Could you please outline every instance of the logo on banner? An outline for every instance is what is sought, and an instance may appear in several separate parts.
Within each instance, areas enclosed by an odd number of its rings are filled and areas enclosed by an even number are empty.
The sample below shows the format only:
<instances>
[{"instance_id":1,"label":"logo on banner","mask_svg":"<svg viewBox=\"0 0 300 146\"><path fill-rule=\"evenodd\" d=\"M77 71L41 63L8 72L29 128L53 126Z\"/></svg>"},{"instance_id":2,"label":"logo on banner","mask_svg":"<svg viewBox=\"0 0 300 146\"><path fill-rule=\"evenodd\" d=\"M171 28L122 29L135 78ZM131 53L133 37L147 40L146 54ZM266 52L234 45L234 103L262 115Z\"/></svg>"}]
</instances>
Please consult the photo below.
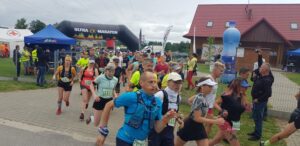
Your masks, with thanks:
<instances>
[{"instance_id":1,"label":"logo on banner","mask_svg":"<svg viewBox=\"0 0 300 146\"><path fill-rule=\"evenodd\" d=\"M46 39L45 38L44 43L57 43L57 40L53 39Z\"/></svg>"},{"instance_id":2,"label":"logo on banner","mask_svg":"<svg viewBox=\"0 0 300 146\"><path fill-rule=\"evenodd\" d=\"M13 37L19 37L22 35L16 30L8 30L7 33L8 36Z\"/></svg>"}]
</instances>

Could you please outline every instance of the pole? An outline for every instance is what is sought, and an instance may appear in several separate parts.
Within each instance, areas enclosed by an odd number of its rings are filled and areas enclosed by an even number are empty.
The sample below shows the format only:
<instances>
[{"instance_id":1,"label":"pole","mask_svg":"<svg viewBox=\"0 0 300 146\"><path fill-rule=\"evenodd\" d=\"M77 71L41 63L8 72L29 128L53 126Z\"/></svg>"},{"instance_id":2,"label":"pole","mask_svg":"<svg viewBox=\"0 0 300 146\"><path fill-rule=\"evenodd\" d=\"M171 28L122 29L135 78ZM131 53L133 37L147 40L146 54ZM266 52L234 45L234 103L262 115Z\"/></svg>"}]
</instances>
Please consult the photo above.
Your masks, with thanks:
<instances>
[{"instance_id":1,"label":"pole","mask_svg":"<svg viewBox=\"0 0 300 146\"><path fill-rule=\"evenodd\" d=\"M195 28L194 26L194 30L193 43L193 53L196 53L196 43L195 40L196 42L195 37Z\"/></svg>"}]
</instances>

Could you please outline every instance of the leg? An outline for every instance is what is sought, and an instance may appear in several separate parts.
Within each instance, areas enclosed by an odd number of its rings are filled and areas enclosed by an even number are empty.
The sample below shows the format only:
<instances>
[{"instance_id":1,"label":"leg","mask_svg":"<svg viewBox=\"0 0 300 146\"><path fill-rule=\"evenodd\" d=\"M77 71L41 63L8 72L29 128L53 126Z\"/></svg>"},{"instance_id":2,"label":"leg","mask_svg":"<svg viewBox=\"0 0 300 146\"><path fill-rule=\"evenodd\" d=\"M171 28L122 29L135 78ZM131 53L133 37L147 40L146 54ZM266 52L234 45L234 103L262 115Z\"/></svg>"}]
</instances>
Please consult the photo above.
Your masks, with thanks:
<instances>
[{"instance_id":1,"label":"leg","mask_svg":"<svg viewBox=\"0 0 300 146\"><path fill-rule=\"evenodd\" d=\"M270 138L270 144L273 144L279 141L280 140L288 137L297 130L294 124L294 122L290 123L283 129L284 130L276 134Z\"/></svg>"},{"instance_id":2,"label":"leg","mask_svg":"<svg viewBox=\"0 0 300 146\"><path fill-rule=\"evenodd\" d=\"M217 134L214 136L212 140L209 140L209 146L213 146L221 142L221 141L224 137L223 132L219 130L218 130Z\"/></svg>"},{"instance_id":3,"label":"leg","mask_svg":"<svg viewBox=\"0 0 300 146\"><path fill-rule=\"evenodd\" d=\"M94 108L94 125L95 127L99 127L100 122L102 113L102 110L95 110Z\"/></svg>"},{"instance_id":4,"label":"leg","mask_svg":"<svg viewBox=\"0 0 300 146\"><path fill-rule=\"evenodd\" d=\"M61 110L63 95L63 91L64 89L60 87L58 87L58 102L57 100L58 107L56 113L56 115L60 115L61 114Z\"/></svg>"},{"instance_id":5,"label":"leg","mask_svg":"<svg viewBox=\"0 0 300 146\"><path fill-rule=\"evenodd\" d=\"M236 132L225 132L224 137L225 135L226 140L227 139L231 146L240 146L240 144L238 140Z\"/></svg>"},{"instance_id":6,"label":"leg","mask_svg":"<svg viewBox=\"0 0 300 146\"><path fill-rule=\"evenodd\" d=\"M197 140L196 142L197 146L208 146L209 144L208 139L204 139L202 140Z\"/></svg>"},{"instance_id":7,"label":"leg","mask_svg":"<svg viewBox=\"0 0 300 146\"><path fill-rule=\"evenodd\" d=\"M83 113L84 114L87 108L87 106L89 102L89 94L87 90L87 88L86 90L85 88L81 90L82 96L83 98L81 106L81 113Z\"/></svg>"},{"instance_id":8,"label":"leg","mask_svg":"<svg viewBox=\"0 0 300 146\"><path fill-rule=\"evenodd\" d=\"M182 146L187 142L183 140L178 136L176 136L175 142L175 146Z\"/></svg>"},{"instance_id":9,"label":"leg","mask_svg":"<svg viewBox=\"0 0 300 146\"><path fill-rule=\"evenodd\" d=\"M69 99L71 91L66 91L65 90L63 99L67 104L69 101ZM68 104L67 105L68 107Z\"/></svg>"},{"instance_id":10,"label":"leg","mask_svg":"<svg viewBox=\"0 0 300 146\"><path fill-rule=\"evenodd\" d=\"M43 65L41 68L40 66L40 85L43 86L45 82L45 73L46 69Z\"/></svg>"},{"instance_id":11,"label":"leg","mask_svg":"<svg viewBox=\"0 0 300 146\"><path fill-rule=\"evenodd\" d=\"M255 105L253 113L255 125L255 129L254 136L257 138L261 138L262 134L263 122L263 115L264 109L266 105L266 102L261 102L263 103L256 103L255 102L254 107Z\"/></svg>"}]
</instances>

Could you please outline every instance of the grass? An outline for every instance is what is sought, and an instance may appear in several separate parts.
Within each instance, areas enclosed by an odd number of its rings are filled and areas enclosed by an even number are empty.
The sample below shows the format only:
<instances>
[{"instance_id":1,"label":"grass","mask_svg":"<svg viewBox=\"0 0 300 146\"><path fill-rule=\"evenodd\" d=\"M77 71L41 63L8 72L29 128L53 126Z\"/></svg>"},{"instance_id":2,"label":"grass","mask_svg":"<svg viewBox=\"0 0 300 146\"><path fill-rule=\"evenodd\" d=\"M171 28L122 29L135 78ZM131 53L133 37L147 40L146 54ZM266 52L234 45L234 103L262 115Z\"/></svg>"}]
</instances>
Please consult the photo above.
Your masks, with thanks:
<instances>
[{"instance_id":1,"label":"grass","mask_svg":"<svg viewBox=\"0 0 300 146\"><path fill-rule=\"evenodd\" d=\"M299 85L300 85L300 73L297 73L288 72L284 73L281 73L284 75L293 82Z\"/></svg>"},{"instance_id":2,"label":"grass","mask_svg":"<svg viewBox=\"0 0 300 146\"><path fill-rule=\"evenodd\" d=\"M14 64L12 58L0 58L0 68L1 68L0 72L0 76L8 77L12 77L16 76L16 69ZM23 70L21 70L21 74L23 74Z\"/></svg>"},{"instance_id":3,"label":"grass","mask_svg":"<svg viewBox=\"0 0 300 146\"><path fill-rule=\"evenodd\" d=\"M241 120L241 129L238 133L238 137L241 146L258 146L260 142L256 142L248 141L248 137L247 133L252 132L254 128L254 124L253 120L249 118L251 114L246 112L242 115ZM276 124L275 119L274 119L270 117L269 116L267 121L263 123L263 140L269 139L270 137L280 131L280 129ZM194 91L184 89L187 85L186 81L183 86L183 89L181 94L182 96L182 101L183 101L180 106L180 112L184 114L186 117L190 112L190 106L186 103L187 99L188 98L193 95L195 95L195 90L192 90ZM228 85L223 84L219 84L218 89L217 96L219 97L226 87ZM215 125L214 124L212 131L209 136L209 138L213 138L218 129L219 128ZM271 146L286 146L286 144L283 140L278 143ZM248 89L247 94L250 102L250 93L251 89L252 88ZM224 145L228 146L228 144L222 143ZM215 112L215 116L217 114L216 110ZM195 80L197 79L196 77Z\"/></svg>"},{"instance_id":4,"label":"grass","mask_svg":"<svg viewBox=\"0 0 300 146\"><path fill-rule=\"evenodd\" d=\"M208 64L202 64L198 63L197 66L198 64L198 71L205 73L210 73L210 69L208 68L210 68Z\"/></svg>"},{"instance_id":5,"label":"grass","mask_svg":"<svg viewBox=\"0 0 300 146\"><path fill-rule=\"evenodd\" d=\"M51 83L45 84L45 86L44 87L40 87L38 86L34 83L25 82L11 81L0 81L0 92L6 92L20 90L25 90L42 89L52 87L56 86L54 85L56 84Z\"/></svg>"}]
</instances>

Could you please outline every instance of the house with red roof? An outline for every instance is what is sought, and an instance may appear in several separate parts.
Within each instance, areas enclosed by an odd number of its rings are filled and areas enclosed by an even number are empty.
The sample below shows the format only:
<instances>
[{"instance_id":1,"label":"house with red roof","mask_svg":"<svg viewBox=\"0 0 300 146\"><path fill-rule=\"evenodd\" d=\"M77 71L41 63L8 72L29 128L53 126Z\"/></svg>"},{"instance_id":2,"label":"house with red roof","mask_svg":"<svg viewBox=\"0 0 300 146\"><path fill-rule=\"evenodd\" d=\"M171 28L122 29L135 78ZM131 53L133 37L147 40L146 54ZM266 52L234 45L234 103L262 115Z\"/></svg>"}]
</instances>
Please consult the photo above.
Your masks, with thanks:
<instances>
[{"instance_id":1,"label":"house with red roof","mask_svg":"<svg viewBox=\"0 0 300 146\"><path fill-rule=\"evenodd\" d=\"M229 21L236 21L236 27L241 33L240 45L237 51L237 68L244 66L252 69L253 63L257 61L257 55L255 51L257 49L263 49L263 58L274 67L281 67L286 64L286 52L291 49L300 48L300 4L219 4L215 5L198 5L195 15L188 33L183 36L190 39L193 45L193 39L195 35L196 50L200 60L206 60L209 52L213 55L219 54L222 50L222 42L223 33L229 25ZM208 38L214 42L212 43L208 43Z\"/></svg>"}]
</instances>

